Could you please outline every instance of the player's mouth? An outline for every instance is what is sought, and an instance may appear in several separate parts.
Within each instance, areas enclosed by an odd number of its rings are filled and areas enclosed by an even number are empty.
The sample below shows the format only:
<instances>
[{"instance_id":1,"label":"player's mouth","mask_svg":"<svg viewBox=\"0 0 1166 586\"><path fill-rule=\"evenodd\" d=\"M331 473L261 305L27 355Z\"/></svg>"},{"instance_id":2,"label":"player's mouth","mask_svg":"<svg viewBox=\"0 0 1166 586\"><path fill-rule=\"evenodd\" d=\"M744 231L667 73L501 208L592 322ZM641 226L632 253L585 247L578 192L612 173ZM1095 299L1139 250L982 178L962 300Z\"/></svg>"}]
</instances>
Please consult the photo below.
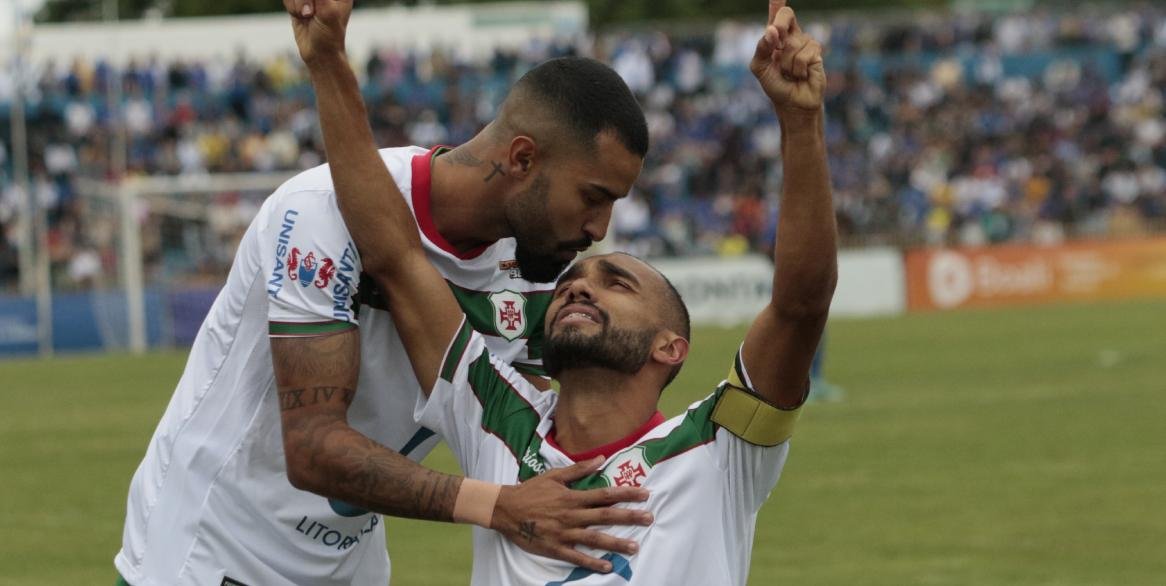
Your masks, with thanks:
<instances>
[{"instance_id":1,"label":"player's mouth","mask_svg":"<svg viewBox=\"0 0 1166 586\"><path fill-rule=\"evenodd\" d=\"M566 242L559 245L560 256L568 260L573 259L580 253L591 247L592 241L588 239L583 239L575 241Z\"/></svg>"},{"instance_id":2,"label":"player's mouth","mask_svg":"<svg viewBox=\"0 0 1166 586\"><path fill-rule=\"evenodd\" d=\"M574 325L601 324L606 321L602 311L596 307L591 305L579 303L575 303L564 306L556 315L555 323L558 325Z\"/></svg>"}]
</instances>

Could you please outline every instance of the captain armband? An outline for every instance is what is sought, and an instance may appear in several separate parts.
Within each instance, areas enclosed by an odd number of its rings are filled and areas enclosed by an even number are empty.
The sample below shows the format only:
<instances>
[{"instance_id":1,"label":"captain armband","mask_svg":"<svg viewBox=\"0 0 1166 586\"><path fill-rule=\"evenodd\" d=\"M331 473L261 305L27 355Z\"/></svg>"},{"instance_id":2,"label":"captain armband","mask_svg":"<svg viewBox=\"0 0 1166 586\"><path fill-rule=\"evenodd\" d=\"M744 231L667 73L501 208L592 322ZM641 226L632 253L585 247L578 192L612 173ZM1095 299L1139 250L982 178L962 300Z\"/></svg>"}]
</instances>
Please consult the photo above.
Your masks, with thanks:
<instances>
[{"instance_id":1,"label":"captain armband","mask_svg":"<svg viewBox=\"0 0 1166 586\"><path fill-rule=\"evenodd\" d=\"M729 381L714 407L711 420L734 435L751 444L766 447L777 446L792 437L794 428L801 412L801 407L791 410L782 410L766 402L756 395L746 390L735 369L730 374Z\"/></svg>"}]
</instances>

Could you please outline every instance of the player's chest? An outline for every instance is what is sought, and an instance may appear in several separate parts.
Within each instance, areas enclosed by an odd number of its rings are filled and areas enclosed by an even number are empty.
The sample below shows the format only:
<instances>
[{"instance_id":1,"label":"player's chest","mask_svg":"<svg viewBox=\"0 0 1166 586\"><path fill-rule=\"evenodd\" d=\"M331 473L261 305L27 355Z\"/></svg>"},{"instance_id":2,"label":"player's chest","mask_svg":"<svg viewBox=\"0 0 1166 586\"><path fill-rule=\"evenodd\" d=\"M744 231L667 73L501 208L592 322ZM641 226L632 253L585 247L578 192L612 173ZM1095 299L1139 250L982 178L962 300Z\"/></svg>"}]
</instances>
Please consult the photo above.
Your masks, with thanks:
<instances>
[{"instance_id":1,"label":"player's chest","mask_svg":"<svg viewBox=\"0 0 1166 586\"><path fill-rule=\"evenodd\" d=\"M689 487L691 493L698 494L717 491L721 477L709 461L700 454L690 454L686 457L672 457L661 460L651 441L624 448L610 455L599 471L572 484L572 488L581 490L609 487L643 487L655 492L671 495L675 487ZM498 480L507 482L524 481L554 469L570 466L576 463L545 439L541 429L532 430L526 443L510 441L508 445L495 446L493 458L505 472L498 475Z\"/></svg>"},{"instance_id":2,"label":"player's chest","mask_svg":"<svg viewBox=\"0 0 1166 586\"><path fill-rule=\"evenodd\" d=\"M532 338L541 339L544 317L552 297L552 289L539 289L524 281L512 281L496 278L490 281L463 279L452 279L447 276L447 283L457 302L475 330L485 335L500 338L509 342L521 342ZM354 301L361 310L370 309L388 311L387 300L372 279L362 272L358 293Z\"/></svg>"}]
</instances>

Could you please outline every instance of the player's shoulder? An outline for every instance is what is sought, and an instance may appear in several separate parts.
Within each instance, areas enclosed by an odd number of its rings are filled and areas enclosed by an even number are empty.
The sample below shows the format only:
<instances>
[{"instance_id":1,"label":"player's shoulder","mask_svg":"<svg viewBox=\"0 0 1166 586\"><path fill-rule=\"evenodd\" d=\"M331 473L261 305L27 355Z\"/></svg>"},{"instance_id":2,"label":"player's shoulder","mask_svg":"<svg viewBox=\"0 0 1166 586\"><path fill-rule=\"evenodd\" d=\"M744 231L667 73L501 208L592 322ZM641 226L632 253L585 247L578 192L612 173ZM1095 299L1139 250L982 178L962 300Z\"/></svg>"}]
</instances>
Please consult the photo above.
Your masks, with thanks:
<instances>
[{"instance_id":1,"label":"player's shoulder","mask_svg":"<svg viewBox=\"0 0 1166 586\"><path fill-rule=\"evenodd\" d=\"M272 199L301 199L312 200L313 198L334 199L334 185L329 165L325 163L298 173L281 184L272 195ZM416 156L425 154L428 150L416 146L381 148L378 153L395 179L400 183L409 179L412 174L412 161Z\"/></svg>"},{"instance_id":2,"label":"player's shoulder","mask_svg":"<svg viewBox=\"0 0 1166 586\"><path fill-rule=\"evenodd\" d=\"M289 221L296 222L328 223L341 221L329 165L323 164L303 171L290 178L280 185L265 202L261 213L267 224L279 226ZM421 147L410 146L379 149L378 153L402 189L407 191L412 174L411 167L413 157L426 154L427 150Z\"/></svg>"},{"instance_id":3,"label":"player's shoulder","mask_svg":"<svg viewBox=\"0 0 1166 586\"><path fill-rule=\"evenodd\" d=\"M314 230L322 230L331 226L337 229L344 226L334 194L330 187L311 187L305 183L293 184L290 180L265 201L257 217L262 230L287 230L294 226L297 231L307 228Z\"/></svg>"},{"instance_id":4,"label":"player's shoulder","mask_svg":"<svg viewBox=\"0 0 1166 586\"><path fill-rule=\"evenodd\" d=\"M716 425L712 423L710 416L719 394L715 391L704 399L694 402L684 412L666 419L643 436L639 443L651 446L656 458L667 459L686 452L696 447L714 442L716 438Z\"/></svg>"},{"instance_id":5,"label":"player's shoulder","mask_svg":"<svg viewBox=\"0 0 1166 586\"><path fill-rule=\"evenodd\" d=\"M540 417L548 415L553 411L557 397L556 393L539 389L533 384L509 362L491 350L486 341L486 336L475 329L467 320L463 324L458 336L462 341L455 339L450 348L446 360L452 371L452 365L460 360L468 366L465 381L458 381L488 394L500 393L504 396L520 400L524 407L536 412Z\"/></svg>"},{"instance_id":6,"label":"player's shoulder","mask_svg":"<svg viewBox=\"0 0 1166 586\"><path fill-rule=\"evenodd\" d=\"M412 167L415 157L427 154L429 149L417 146L407 146L403 147L394 147L379 149L378 152L393 176L398 179L399 184L402 178L409 177L412 175Z\"/></svg>"},{"instance_id":7,"label":"player's shoulder","mask_svg":"<svg viewBox=\"0 0 1166 586\"><path fill-rule=\"evenodd\" d=\"M668 418L644 435L643 441L654 439L662 439L677 435L681 435L691 438L697 436L707 436L701 429L705 427L706 418L701 412L707 399L692 403L686 411Z\"/></svg>"}]
</instances>

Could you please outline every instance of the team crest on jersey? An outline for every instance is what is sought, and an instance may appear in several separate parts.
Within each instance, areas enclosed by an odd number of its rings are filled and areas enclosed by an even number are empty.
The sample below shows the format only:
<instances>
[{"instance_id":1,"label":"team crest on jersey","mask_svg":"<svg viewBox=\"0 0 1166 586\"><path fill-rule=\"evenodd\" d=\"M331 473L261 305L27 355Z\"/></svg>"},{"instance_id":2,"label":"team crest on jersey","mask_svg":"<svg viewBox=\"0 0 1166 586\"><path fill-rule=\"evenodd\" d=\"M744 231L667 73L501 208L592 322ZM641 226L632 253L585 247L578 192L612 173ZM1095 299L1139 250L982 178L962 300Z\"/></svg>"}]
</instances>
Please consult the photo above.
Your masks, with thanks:
<instances>
[{"instance_id":1,"label":"team crest on jersey","mask_svg":"<svg viewBox=\"0 0 1166 586\"><path fill-rule=\"evenodd\" d=\"M522 279L522 274L518 264L517 260L512 259L499 262L499 270L508 273L509 278L514 279Z\"/></svg>"},{"instance_id":2,"label":"team crest on jersey","mask_svg":"<svg viewBox=\"0 0 1166 586\"><path fill-rule=\"evenodd\" d=\"M602 474L609 482L610 486L617 487L626 486L641 487L651 467L644 457L643 453L644 449L641 445L613 457L605 464Z\"/></svg>"},{"instance_id":3,"label":"team crest on jersey","mask_svg":"<svg viewBox=\"0 0 1166 586\"><path fill-rule=\"evenodd\" d=\"M494 307L494 322L497 334L510 342L522 336L526 328L526 316L525 312L526 298L523 294L508 290L490 294L489 298Z\"/></svg>"},{"instance_id":4,"label":"team crest on jersey","mask_svg":"<svg viewBox=\"0 0 1166 586\"><path fill-rule=\"evenodd\" d=\"M318 259L313 251L308 251L306 255L297 247L293 247L289 253L286 264L288 276L294 281L298 281L301 286L307 288L310 284L320 289L328 287L336 272L334 261L330 258Z\"/></svg>"}]
</instances>

